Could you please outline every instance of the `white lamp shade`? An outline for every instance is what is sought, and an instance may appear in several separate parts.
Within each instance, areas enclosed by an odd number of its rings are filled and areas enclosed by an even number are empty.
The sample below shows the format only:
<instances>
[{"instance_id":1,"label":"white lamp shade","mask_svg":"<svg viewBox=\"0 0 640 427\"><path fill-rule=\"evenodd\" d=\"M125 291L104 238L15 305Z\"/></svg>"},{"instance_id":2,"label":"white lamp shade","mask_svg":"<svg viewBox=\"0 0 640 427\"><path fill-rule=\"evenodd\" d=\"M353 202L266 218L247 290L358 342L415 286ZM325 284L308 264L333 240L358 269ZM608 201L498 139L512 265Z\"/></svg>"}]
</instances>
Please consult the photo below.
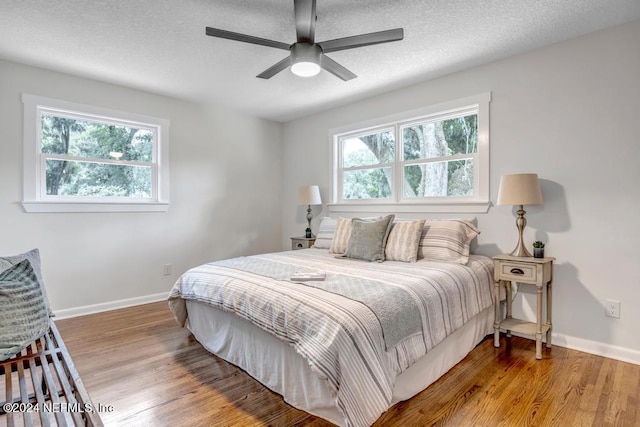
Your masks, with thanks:
<instances>
[{"instance_id":1,"label":"white lamp shade","mask_svg":"<svg viewBox=\"0 0 640 427\"><path fill-rule=\"evenodd\" d=\"M538 205L543 204L543 198L537 174L514 174L512 175L503 175L501 178L497 201L497 205Z\"/></svg>"},{"instance_id":2,"label":"white lamp shade","mask_svg":"<svg viewBox=\"0 0 640 427\"><path fill-rule=\"evenodd\" d=\"M301 187L298 192L298 205L318 205L322 204L319 187L316 185Z\"/></svg>"}]
</instances>

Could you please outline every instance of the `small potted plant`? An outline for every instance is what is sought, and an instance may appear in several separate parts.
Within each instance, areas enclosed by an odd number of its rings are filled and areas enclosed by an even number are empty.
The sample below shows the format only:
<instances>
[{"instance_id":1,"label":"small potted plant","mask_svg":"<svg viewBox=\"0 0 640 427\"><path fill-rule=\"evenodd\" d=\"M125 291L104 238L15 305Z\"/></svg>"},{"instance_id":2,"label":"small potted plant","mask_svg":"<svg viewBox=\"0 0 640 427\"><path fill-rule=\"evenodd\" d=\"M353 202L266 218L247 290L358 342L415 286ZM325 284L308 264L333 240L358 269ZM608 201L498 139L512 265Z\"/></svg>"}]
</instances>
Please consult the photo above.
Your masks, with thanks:
<instances>
[{"instance_id":1,"label":"small potted plant","mask_svg":"<svg viewBox=\"0 0 640 427\"><path fill-rule=\"evenodd\" d=\"M536 258L544 258L544 250L545 244L541 241L535 241L533 244L534 252L533 256Z\"/></svg>"},{"instance_id":2,"label":"small potted plant","mask_svg":"<svg viewBox=\"0 0 640 427\"><path fill-rule=\"evenodd\" d=\"M311 228L306 228L305 233L305 237L307 238L311 238L312 236L312 232Z\"/></svg>"}]
</instances>

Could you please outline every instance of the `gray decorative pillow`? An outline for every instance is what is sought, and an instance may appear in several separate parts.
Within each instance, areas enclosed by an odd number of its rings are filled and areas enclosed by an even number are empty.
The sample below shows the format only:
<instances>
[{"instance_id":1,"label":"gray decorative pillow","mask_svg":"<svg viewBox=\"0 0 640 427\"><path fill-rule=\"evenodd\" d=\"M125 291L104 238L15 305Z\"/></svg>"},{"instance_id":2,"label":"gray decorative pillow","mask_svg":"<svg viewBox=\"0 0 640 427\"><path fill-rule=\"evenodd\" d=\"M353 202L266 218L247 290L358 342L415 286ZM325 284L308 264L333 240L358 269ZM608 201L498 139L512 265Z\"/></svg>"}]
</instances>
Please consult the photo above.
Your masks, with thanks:
<instances>
[{"instance_id":1,"label":"gray decorative pillow","mask_svg":"<svg viewBox=\"0 0 640 427\"><path fill-rule=\"evenodd\" d=\"M330 253L345 254L352 231L352 218L346 218L340 217L335 220L334 231L330 245L329 250ZM362 221L369 222L377 221L383 218L379 216L377 217L358 218Z\"/></svg>"},{"instance_id":2,"label":"gray decorative pillow","mask_svg":"<svg viewBox=\"0 0 640 427\"><path fill-rule=\"evenodd\" d=\"M51 312L44 283L41 272L41 264L39 251L37 248L19 255L0 257L0 273L19 263L24 260L28 260L30 263L36 276L41 289L48 312L53 316L52 312Z\"/></svg>"},{"instance_id":3,"label":"gray decorative pillow","mask_svg":"<svg viewBox=\"0 0 640 427\"><path fill-rule=\"evenodd\" d=\"M38 280L29 260L24 260L0 274L0 362L17 354L25 348L32 342L45 334L49 327L49 315Z\"/></svg>"},{"instance_id":4,"label":"gray decorative pillow","mask_svg":"<svg viewBox=\"0 0 640 427\"><path fill-rule=\"evenodd\" d=\"M378 221L367 221L356 218L352 219L352 227L351 234L344 257L351 258L361 259L369 261L385 261L385 249L386 243L394 216L393 214L385 217Z\"/></svg>"}]
</instances>

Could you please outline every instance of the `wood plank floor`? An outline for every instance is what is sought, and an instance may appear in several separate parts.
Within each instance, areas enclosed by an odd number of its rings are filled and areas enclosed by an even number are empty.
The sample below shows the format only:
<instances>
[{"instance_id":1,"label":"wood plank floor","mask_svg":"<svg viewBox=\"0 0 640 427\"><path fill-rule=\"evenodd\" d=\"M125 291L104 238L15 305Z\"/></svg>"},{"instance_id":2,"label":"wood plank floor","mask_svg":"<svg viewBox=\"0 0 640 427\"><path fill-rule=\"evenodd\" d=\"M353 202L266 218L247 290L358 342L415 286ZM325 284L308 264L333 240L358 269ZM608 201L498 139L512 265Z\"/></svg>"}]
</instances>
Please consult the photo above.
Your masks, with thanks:
<instances>
[{"instance_id":1,"label":"wood plank floor","mask_svg":"<svg viewBox=\"0 0 640 427\"><path fill-rule=\"evenodd\" d=\"M278 395L265 388L238 368L208 353L190 335L188 331L177 326L165 302L161 302L86 316L61 320L56 322L94 404L111 405L114 411L100 414L106 425L131 426L331 426L328 422L291 407ZM536 361L534 342L515 337L508 341L503 336L501 348L495 349L490 338L485 339L465 359L429 388L408 401L401 402L382 415L375 426L640 426L640 366L617 361L559 347L543 351L543 360Z\"/></svg>"}]
</instances>

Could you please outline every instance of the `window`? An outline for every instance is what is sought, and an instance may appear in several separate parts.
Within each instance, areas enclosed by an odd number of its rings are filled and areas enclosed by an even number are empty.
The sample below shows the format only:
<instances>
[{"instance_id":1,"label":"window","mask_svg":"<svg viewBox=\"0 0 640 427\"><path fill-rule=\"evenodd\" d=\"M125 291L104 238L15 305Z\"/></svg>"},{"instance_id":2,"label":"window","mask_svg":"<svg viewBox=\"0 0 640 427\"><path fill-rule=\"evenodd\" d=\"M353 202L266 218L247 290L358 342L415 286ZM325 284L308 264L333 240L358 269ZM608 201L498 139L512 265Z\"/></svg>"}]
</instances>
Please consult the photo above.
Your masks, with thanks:
<instances>
[{"instance_id":1,"label":"window","mask_svg":"<svg viewBox=\"0 0 640 427\"><path fill-rule=\"evenodd\" d=\"M334 212L363 210L385 211L390 209L388 205L393 204L392 210L402 212L487 212L489 201L489 160L488 105L491 97L489 93L399 114L395 116L330 131L333 147L333 164L332 203L329 208Z\"/></svg>"},{"instance_id":2,"label":"window","mask_svg":"<svg viewBox=\"0 0 640 427\"><path fill-rule=\"evenodd\" d=\"M339 138L339 142L341 150L342 168L342 199L389 199L392 195L392 169L395 157L395 138L393 129L383 129L363 134L346 135Z\"/></svg>"},{"instance_id":3,"label":"window","mask_svg":"<svg viewBox=\"0 0 640 427\"><path fill-rule=\"evenodd\" d=\"M124 211L166 211L168 207L168 120L110 110L24 94L24 197L23 204L27 212Z\"/></svg>"}]
</instances>

